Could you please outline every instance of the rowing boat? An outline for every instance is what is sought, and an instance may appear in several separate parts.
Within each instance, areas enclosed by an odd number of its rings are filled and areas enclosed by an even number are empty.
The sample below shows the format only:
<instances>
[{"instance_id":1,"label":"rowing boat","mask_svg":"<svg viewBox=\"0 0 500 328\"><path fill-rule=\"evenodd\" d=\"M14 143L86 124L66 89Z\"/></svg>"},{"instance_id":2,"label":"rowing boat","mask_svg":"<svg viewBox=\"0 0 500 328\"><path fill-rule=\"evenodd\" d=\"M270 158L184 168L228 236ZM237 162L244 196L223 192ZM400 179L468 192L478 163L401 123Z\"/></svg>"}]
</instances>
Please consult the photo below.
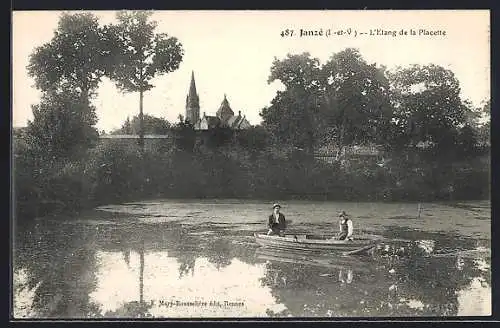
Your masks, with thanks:
<instances>
[{"instance_id":1,"label":"rowing boat","mask_svg":"<svg viewBox=\"0 0 500 328\"><path fill-rule=\"evenodd\" d=\"M370 237L359 237L353 240L339 240L311 235L291 235L279 236L254 233L255 240L259 245L263 247L287 250L294 250L320 252L333 252L340 253L344 255L352 255L365 253L377 246L378 242L376 238Z\"/></svg>"},{"instance_id":2,"label":"rowing boat","mask_svg":"<svg viewBox=\"0 0 500 328\"><path fill-rule=\"evenodd\" d=\"M346 270L351 270L357 272L370 273L373 267L373 262L369 259L356 256L329 256L329 254L322 254L291 250L286 250L262 247L255 250L255 254L256 258L262 261L268 261L273 263L277 263L299 265L312 266L325 269Z\"/></svg>"}]
</instances>

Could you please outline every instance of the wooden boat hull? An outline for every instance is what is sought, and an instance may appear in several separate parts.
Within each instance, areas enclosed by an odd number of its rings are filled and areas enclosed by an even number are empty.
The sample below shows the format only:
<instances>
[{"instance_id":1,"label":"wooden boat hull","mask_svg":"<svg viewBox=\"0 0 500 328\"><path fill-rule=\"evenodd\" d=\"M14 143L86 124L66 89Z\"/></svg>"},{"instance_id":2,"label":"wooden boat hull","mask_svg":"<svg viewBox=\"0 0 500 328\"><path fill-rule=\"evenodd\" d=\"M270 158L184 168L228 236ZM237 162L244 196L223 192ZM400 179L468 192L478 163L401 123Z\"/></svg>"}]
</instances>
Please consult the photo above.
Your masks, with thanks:
<instances>
[{"instance_id":1,"label":"wooden boat hull","mask_svg":"<svg viewBox=\"0 0 500 328\"><path fill-rule=\"evenodd\" d=\"M287 250L294 250L318 252L331 252L340 253L346 255L353 255L367 252L372 249L377 245L377 241L373 239L358 239L351 241L345 241L329 239L312 239L307 235L285 235L284 237L254 233L255 239L258 244L263 247Z\"/></svg>"},{"instance_id":2,"label":"wooden boat hull","mask_svg":"<svg viewBox=\"0 0 500 328\"><path fill-rule=\"evenodd\" d=\"M305 253L301 251L289 250L278 250L278 249L262 247L257 249L255 255L260 260L298 265L302 265L313 266L325 269L346 270L350 270L367 273L371 272L372 262L366 259L363 259L359 257L349 256L327 256L330 254L319 254Z\"/></svg>"}]
</instances>

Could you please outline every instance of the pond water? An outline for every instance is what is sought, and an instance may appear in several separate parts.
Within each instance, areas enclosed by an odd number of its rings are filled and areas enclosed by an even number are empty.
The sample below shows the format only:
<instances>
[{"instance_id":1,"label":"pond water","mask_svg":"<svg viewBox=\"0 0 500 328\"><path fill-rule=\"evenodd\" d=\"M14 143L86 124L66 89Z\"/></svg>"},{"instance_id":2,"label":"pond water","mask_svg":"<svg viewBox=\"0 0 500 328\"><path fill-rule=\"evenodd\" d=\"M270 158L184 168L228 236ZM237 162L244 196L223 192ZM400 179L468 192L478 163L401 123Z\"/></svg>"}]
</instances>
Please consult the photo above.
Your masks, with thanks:
<instances>
[{"instance_id":1,"label":"pond water","mask_svg":"<svg viewBox=\"0 0 500 328\"><path fill-rule=\"evenodd\" d=\"M355 233L379 234L386 238L371 257L346 257L330 254L307 254L258 248L252 236L255 231L265 231L271 204L266 202L227 200L186 201L159 200L153 201L104 206L74 217L36 220L33 226L17 231L14 247L13 313L15 318L101 318L244 317L339 317L478 316L491 315L490 229L490 202L470 202L447 204L422 204L419 216L417 204L348 203L295 201L282 203L291 233L335 234L338 228L336 213L345 209L354 219Z\"/></svg>"}]
</instances>

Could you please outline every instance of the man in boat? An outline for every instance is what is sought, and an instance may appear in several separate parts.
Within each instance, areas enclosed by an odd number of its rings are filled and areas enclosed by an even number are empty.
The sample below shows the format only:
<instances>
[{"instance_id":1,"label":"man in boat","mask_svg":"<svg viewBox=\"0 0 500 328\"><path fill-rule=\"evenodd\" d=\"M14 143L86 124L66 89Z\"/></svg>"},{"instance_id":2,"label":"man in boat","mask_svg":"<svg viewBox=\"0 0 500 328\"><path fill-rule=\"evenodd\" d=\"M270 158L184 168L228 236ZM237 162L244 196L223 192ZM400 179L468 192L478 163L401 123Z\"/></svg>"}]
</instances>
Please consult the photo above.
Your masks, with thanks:
<instances>
[{"instance_id":1,"label":"man in boat","mask_svg":"<svg viewBox=\"0 0 500 328\"><path fill-rule=\"evenodd\" d=\"M284 232L286 228L286 224L285 217L282 213L280 213L281 205L276 203L277 204L273 204L273 212L269 217L268 223L268 227L269 229L267 234L270 235L277 235L284 236Z\"/></svg>"},{"instance_id":2,"label":"man in boat","mask_svg":"<svg viewBox=\"0 0 500 328\"><path fill-rule=\"evenodd\" d=\"M352 240L353 229L353 225L352 221L346 213L345 211L341 211L339 215L340 220L339 223L339 229L340 231L337 237L338 240Z\"/></svg>"}]
</instances>

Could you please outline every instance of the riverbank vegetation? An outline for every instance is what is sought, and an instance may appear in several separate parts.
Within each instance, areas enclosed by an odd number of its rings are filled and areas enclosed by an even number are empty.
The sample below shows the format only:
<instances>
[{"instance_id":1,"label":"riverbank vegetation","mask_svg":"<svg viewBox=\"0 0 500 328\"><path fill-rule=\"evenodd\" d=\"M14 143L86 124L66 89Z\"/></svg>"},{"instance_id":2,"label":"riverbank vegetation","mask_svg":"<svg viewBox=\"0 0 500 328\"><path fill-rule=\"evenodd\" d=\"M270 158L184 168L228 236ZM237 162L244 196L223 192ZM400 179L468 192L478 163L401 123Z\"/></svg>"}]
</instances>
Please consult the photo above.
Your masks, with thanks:
<instances>
[{"instance_id":1,"label":"riverbank vegetation","mask_svg":"<svg viewBox=\"0 0 500 328\"><path fill-rule=\"evenodd\" d=\"M102 76L107 76L124 90L142 94L153 87L147 83L157 73L167 73L177 69L183 54L182 46L175 38L162 34L154 34L154 25L145 13L118 14L119 23L128 29L99 25L96 18L89 14L63 14L53 40L33 52L28 70L43 94L39 104L33 107L34 118L25 129L14 131L13 137L15 214L18 219L86 209L101 204L159 197L200 198L210 197L276 199L295 198L364 201L418 201L472 199L489 199L489 100L477 109L470 102L461 99L459 82L451 71L435 65L405 67L389 71L385 67L367 63L356 49L347 49L335 54L325 64L305 53L274 60L268 83L280 82L284 87L261 112L262 124L247 130L235 131L219 127L199 134L188 122L181 121L175 124L143 114L141 101L138 117L126 121L116 134L169 134L171 138L161 140L162 147L140 147L135 140L100 140L95 126L97 121L92 101ZM348 151L359 145L376 145L377 154L353 154ZM138 55L141 51L151 57L148 68L143 67L144 58ZM75 39L79 48L72 57L64 52L74 48ZM134 72L140 74L144 68L149 75L134 79ZM126 30L131 35L115 34Z\"/></svg>"}]
</instances>

